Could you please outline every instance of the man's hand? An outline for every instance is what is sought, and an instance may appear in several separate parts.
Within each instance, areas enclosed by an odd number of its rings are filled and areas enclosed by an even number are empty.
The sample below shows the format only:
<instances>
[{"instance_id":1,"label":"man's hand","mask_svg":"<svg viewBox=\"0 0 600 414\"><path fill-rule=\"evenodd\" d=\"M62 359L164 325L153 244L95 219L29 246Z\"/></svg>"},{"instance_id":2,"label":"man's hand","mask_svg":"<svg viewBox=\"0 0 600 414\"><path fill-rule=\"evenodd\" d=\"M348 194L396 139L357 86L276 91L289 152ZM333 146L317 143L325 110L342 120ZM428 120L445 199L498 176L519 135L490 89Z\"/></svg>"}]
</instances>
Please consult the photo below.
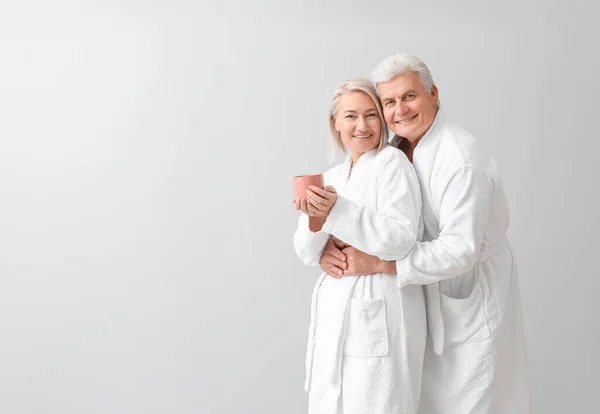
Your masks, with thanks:
<instances>
[{"instance_id":1,"label":"man's hand","mask_svg":"<svg viewBox=\"0 0 600 414\"><path fill-rule=\"evenodd\" d=\"M375 256L373 256L358 250L350 246L343 249L342 252L346 257L347 268L343 272L343 276L357 276L375 273L395 273L395 262L387 262L382 260Z\"/></svg>"},{"instance_id":2,"label":"man's hand","mask_svg":"<svg viewBox=\"0 0 600 414\"><path fill-rule=\"evenodd\" d=\"M341 249L345 248L349 245L332 236L328 241L321 256L320 263L322 270L330 276L339 279L344 275L344 271L347 267L346 256Z\"/></svg>"}]
</instances>

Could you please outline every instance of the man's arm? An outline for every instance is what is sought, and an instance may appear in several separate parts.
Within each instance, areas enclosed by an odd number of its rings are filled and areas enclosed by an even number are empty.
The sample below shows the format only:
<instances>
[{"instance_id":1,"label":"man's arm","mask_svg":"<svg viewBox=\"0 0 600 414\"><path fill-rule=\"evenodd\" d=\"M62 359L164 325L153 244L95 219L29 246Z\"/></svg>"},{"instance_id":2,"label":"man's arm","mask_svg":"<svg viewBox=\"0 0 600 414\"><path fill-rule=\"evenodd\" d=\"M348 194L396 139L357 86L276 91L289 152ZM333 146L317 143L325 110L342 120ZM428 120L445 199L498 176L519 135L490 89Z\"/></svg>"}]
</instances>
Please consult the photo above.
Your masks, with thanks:
<instances>
[{"instance_id":1,"label":"man's arm","mask_svg":"<svg viewBox=\"0 0 600 414\"><path fill-rule=\"evenodd\" d=\"M404 258L396 261L399 287L409 284L419 284L423 285L441 281L464 274L474 266L480 253L486 226L488 222L492 205L494 182L486 171L471 165L464 165L434 184L434 198L439 201L435 207L439 212L439 220L440 232L437 238L431 241L417 243L411 252Z\"/></svg>"},{"instance_id":2,"label":"man's arm","mask_svg":"<svg viewBox=\"0 0 600 414\"><path fill-rule=\"evenodd\" d=\"M348 267L344 272L344 276L364 275L379 272L399 275L399 286L410 284L428 284L451 278L467 272L476 263L483 239L484 228L488 220L493 192L493 184L487 173L468 166L459 170L445 183L440 205L440 224L441 230L438 238L428 242L417 242L412 251L404 258L397 261L385 261L351 247L343 250Z\"/></svg>"}]
</instances>

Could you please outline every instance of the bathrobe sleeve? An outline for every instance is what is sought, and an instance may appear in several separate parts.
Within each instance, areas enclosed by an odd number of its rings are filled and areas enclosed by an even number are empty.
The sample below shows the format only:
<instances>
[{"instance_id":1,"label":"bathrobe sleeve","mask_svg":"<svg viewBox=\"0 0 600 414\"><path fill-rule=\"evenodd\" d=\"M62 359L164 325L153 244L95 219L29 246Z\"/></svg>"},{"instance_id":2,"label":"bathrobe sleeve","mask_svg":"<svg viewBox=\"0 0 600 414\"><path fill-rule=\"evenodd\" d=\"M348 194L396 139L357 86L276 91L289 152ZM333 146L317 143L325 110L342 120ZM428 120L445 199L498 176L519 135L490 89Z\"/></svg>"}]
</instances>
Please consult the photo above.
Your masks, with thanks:
<instances>
[{"instance_id":1,"label":"bathrobe sleeve","mask_svg":"<svg viewBox=\"0 0 600 414\"><path fill-rule=\"evenodd\" d=\"M322 252L330 236L327 232L323 231L315 232L310 231L308 216L302 212L299 218L296 232L294 233L293 242L296 253L305 265L310 266L319 266ZM336 166L324 173L324 185L335 185L335 178L338 174L339 166Z\"/></svg>"},{"instance_id":2,"label":"bathrobe sleeve","mask_svg":"<svg viewBox=\"0 0 600 414\"><path fill-rule=\"evenodd\" d=\"M429 284L461 275L470 270L477 262L483 239L485 226L489 218L493 193L493 181L486 172L472 165L461 165L444 171L435 175L436 179L431 181L433 202L438 207L440 232L437 239L427 242L417 242L413 250L404 258L396 262L399 286L411 284Z\"/></svg>"},{"instance_id":3,"label":"bathrobe sleeve","mask_svg":"<svg viewBox=\"0 0 600 414\"><path fill-rule=\"evenodd\" d=\"M339 196L321 230L334 236L357 249L385 260L397 260L409 253L415 244L417 237L421 207L421 201L420 190L416 174L411 164L400 151L394 153L381 163L376 181L377 189L377 207L358 205L347 198Z\"/></svg>"},{"instance_id":4,"label":"bathrobe sleeve","mask_svg":"<svg viewBox=\"0 0 600 414\"><path fill-rule=\"evenodd\" d=\"M330 236L329 234L322 230L318 232L313 232L309 230L308 216L302 213L298 221L298 226L294 236L294 247L298 256L306 266L318 266L320 263L320 258L323 250Z\"/></svg>"}]
</instances>

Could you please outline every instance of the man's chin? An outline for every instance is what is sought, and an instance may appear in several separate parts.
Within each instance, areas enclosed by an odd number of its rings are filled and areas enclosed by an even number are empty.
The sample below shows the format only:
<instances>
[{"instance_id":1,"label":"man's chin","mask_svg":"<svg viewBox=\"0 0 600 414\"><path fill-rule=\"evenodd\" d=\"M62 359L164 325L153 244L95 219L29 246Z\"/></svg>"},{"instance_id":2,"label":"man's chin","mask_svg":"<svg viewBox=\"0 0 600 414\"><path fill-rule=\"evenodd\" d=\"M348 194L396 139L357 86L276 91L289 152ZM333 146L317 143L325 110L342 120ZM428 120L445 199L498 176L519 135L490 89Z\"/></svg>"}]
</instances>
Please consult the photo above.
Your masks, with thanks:
<instances>
[{"instance_id":1,"label":"man's chin","mask_svg":"<svg viewBox=\"0 0 600 414\"><path fill-rule=\"evenodd\" d=\"M406 130L399 130L401 129L393 130L392 128L392 132L394 132L394 134L400 137L406 137L406 133L408 133L408 131Z\"/></svg>"},{"instance_id":2,"label":"man's chin","mask_svg":"<svg viewBox=\"0 0 600 414\"><path fill-rule=\"evenodd\" d=\"M392 130L397 136L409 139L410 140L416 135L418 135L415 130L414 128L404 128L400 129Z\"/></svg>"}]
</instances>

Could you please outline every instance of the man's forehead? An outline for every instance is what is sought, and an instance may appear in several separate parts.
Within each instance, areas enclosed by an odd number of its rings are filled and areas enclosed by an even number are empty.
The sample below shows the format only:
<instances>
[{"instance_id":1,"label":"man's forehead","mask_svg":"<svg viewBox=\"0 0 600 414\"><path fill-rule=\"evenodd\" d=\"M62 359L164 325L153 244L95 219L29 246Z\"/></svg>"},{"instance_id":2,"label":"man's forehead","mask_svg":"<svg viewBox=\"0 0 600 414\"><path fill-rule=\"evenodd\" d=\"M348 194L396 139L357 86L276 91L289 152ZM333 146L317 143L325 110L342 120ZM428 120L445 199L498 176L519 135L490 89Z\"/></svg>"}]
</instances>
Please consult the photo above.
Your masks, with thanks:
<instances>
[{"instance_id":1,"label":"man's forehead","mask_svg":"<svg viewBox=\"0 0 600 414\"><path fill-rule=\"evenodd\" d=\"M403 95L407 93L416 91L415 85L408 83L404 83L396 85L387 83L385 84L378 84L378 89L381 97L383 98L387 96Z\"/></svg>"},{"instance_id":2,"label":"man's forehead","mask_svg":"<svg viewBox=\"0 0 600 414\"><path fill-rule=\"evenodd\" d=\"M388 93L404 93L409 90L416 90L421 84L420 78L418 73L414 72L406 72L408 73L401 74L386 82L379 82L377 85L378 90L380 93L384 91Z\"/></svg>"}]
</instances>

